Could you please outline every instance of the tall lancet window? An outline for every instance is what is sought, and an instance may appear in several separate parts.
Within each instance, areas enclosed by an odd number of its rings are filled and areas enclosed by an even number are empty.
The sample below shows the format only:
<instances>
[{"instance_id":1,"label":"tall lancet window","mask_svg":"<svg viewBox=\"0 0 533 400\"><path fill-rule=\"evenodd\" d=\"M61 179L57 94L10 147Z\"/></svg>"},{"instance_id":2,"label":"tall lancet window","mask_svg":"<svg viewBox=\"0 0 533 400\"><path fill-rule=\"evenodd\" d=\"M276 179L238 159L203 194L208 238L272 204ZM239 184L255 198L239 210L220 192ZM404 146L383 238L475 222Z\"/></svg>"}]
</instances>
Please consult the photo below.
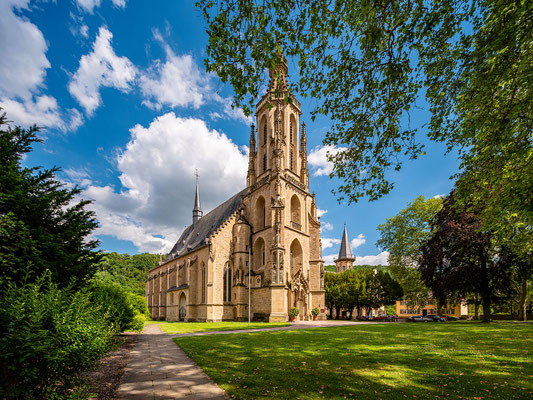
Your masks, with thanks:
<instances>
[{"instance_id":1,"label":"tall lancet window","mask_svg":"<svg viewBox=\"0 0 533 400\"><path fill-rule=\"evenodd\" d=\"M263 171L264 173L267 169L267 158L265 153L263 156L263 164L262 169L263 167Z\"/></svg>"},{"instance_id":2,"label":"tall lancet window","mask_svg":"<svg viewBox=\"0 0 533 400\"><path fill-rule=\"evenodd\" d=\"M294 172L294 152L292 148L291 147L290 154L290 170Z\"/></svg>"},{"instance_id":3,"label":"tall lancet window","mask_svg":"<svg viewBox=\"0 0 533 400\"><path fill-rule=\"evenodd\" d=\"M263 145L266 146L267 140L267 126L265 122L265 125L263 127Z\"/></svg>"},{"instance_id":4,"label":"tall lancet window","mask_svg":"<svg viewBox=\"0 0 533 400\"><path fill-rule=\"evenodd\" d=\"M295 142L294 136L293 125L292 120L290 123L290 140L291 144L294 144Z\"/></svg>"},{"instance_id":5,"label":"tall lancet window","mask_svg":"<svg viewBox=\"0 0 533 400\"><path fill-rule=\"evenodd\" d=\"M223 301L226 302L232 301L231 300L232 277L232 274L231 267L229 263L226 263L223 274Z\"/></svg>"},{"instance_id":6,"label":"tall lancet window","mask_svg":"<svg viewBox=\"0 0 533 400\"><path fill-rule=\"evenodd\" d=\"M201 274L202 274L201 278L202 282L202 286L201 293L202 303L205 303L206 301L206 272L204 264L202 262L202 269Z\"/></svg>"}]
</instances>

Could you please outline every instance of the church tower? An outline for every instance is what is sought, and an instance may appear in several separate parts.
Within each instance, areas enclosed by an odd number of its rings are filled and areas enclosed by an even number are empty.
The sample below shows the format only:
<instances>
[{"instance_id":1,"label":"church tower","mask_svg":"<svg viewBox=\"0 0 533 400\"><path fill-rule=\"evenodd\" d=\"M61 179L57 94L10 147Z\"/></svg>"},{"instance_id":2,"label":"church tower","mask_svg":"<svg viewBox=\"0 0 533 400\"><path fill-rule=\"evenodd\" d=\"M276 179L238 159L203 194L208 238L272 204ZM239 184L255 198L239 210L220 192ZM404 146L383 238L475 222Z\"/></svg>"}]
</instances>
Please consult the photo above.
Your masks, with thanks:
<instances>
[{"instance_id":1,"label":"church tower","mask_svg":"<svg viewBox=\"0 0 533 400\"><path fill-rule=\"evenodd\" d=\"M341 245L338 257L334 261L336 265L336 272L340 273L353 268L354 260L355 262L355 257L353 257L347 232L346 228L346 224L344 224L344 230L341 242Z\"/></svg>"},{"instance_id":2,"label":"church tower","mask_svg":"<svg viewBox=\"0 0 533 400\"><path fill-rule=\"evenodd\" d=\"M307 142L304 122L300 125L301 106L298 100L289 94L287 79L288 66L283 56L282 60L270 74L269 89L256 106L257 140L254 124L251 128L249 160L247 179L247 192L243 200L246 210L246 219L251 223L252 269L252 286L259 302L265 304L264 313L269 321L286 320L290 307L297 307L301 315L307 317L311 310L310 306L323 307L323 262L321 255L319 232L320 226L314 195L309 193L309 174L307 162Z\"/></svg>"}]
</instances>

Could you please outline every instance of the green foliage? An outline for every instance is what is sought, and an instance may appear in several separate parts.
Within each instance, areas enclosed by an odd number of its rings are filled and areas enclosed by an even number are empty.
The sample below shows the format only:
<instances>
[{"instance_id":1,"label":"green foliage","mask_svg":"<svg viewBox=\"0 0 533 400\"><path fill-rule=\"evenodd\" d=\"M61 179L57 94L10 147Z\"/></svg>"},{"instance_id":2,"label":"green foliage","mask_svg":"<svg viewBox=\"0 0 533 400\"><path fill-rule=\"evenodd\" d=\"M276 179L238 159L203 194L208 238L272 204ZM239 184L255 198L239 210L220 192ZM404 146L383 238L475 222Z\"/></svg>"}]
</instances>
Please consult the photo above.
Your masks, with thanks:
<instances>
[{"instance_id":1,"label":"green foliage","mask_svg":"<svg viewBox=\"0 0 533 400\"><path fill-rule=\"evenodd\" d=\"M351 269L339 274L327 274L325 277L325 291L326 305L330 310L343 308L347 310L351 313L354 308L358 310L365 309L368 311L373 308L378 308L384 305L392 304L404 294L401 285L391 277L388 272L381 270L374 271L373 267L368 268Z\"/></svg>"},{"instance_id":2,"label":"green foliage","mask_svg":"<svg viewBox=\"0 0 533 400\"><path fill-rule=\"evenodd\" d=\"M39 167L29 168L22 167L22 158L31 151L33 144L42 142L37 136L38 128L34 126L26 130L19 127L12 129L6 125L5 115L0 115L0 286L10 282L21 282L28 279L32 280L41 275L45 270L50 269L53 281L67 287L73 279L79 288L95 273L95 264L101 256L93 251L98 245L98 241L86 239L97 225L94 213L85 209L89 201L74 201L80 192L78 188L68 189L54 177L59 168L54 168L47 170Z\"/></svg>"},{"instance_id":3,"label":"green foliage","mask_svg":"<svg viewBox=\"0 0 533 400\"><path fill-rule=\"evenodd\" d=\"M320 310L316 307L312 309L311 312L311 313L313 317L317 317L320 313Z\"/></svg>"},{"instance_id":4,"label":"green foliage","mask_svg":"<svg viewBox=\"0 0 533 400\"><path fill-rule=\"evenodd\" d=\"M128 292L127 295L127 300L128 302L131 306L134 311L135 314L139 314L143 315L148 318L150 316L145 297L134 293Z\"/></svg>"},{"instance_id":5,"label":"green foliage","mask_svg":"<svg viewBox=\"0 0 533 400\"><path fill-rule=\"evenodd\" d=\"M94 362L101 358L110 347L112 337L115 331L108 323L101 308L94 304L87 290L73 291L68 288L60 289L51 279L51 274L47 273L33 283L19 284L7 283L0 297L0 385L0 397L10 399L43 399L62 398L76 384L79 373L93 366Z\"/></svg>"},{"instance_id":6,"label":"green foliage","mask_svg":"<svg viewBox=\"0 0 533 400\"><path fill-rule=\"evenodd\" d=\"M380 248L389 252L388 261L388 268L393 278L401 284L404 292L404 297L410 307L423 307L429 300L431 294L422 281L420 273L417 268L422 258L422 246L432 235L431 222L436 213L442 208L442 198L436 198L426 199L422 196L418 196L395 216L387 219L385 223L378 226L381 236L377 243Z\"/></svg>"},{"instance_id":7,"label":"green foliage","mask_svg":"<svg viewBox=\"0 0 533 400\"><path fill-rule=\"evenodd\" d=\"M296 318L299 314L299 309L295 307L291 307L289 311L289 316L292 318Z\"/></svg>"},{"instance_id":8,"label":"green foliage","mask_svg":"<svg viewBox=\"0 0 533 400\"><path fill-rule=\"evenodd\" d=\"M343 181L337 193L340 200L356 201L364 196L374 200L390 192L393 187L389 174L401 169L406 160L419 158L425 154L419 131L409 123L423 96L428 103L431 118L424 130L430 140L445 143L448 149L458 149L464 178L458 188L458 194L475 208L484 205L480 217L485 229L505 239L515 235L525 255L532 250L533 211L531 200L533 148L531 138L533 107L533 92L531 88L531 60L533 56L533 3L529 1L407 1L372 2L358 0L336 1L259 0L234 3L208 0L197 0L208 26L209 41L205 63L208 71L217 73L223 82L230 82L235 92L235 104L250 114L265 82L264 70L272 70L281 60L281 51L298 65L299 76L291 82L290 91L315 98L318 103L312 115L324 114L334 122L323 143L337 147L341 151L329 155L335 166L332 175ZM293 97L287 93L285 100L290 103Z\"/></svg>"},{"instance_id":9,"label":"green foliage","mask_svg":"<svg viewBox=\"0 0 533 400\"><path fill-rule=\"evenodd\" d=\"M113 252L104 254L101 261L98 265L98 271L95 276L95 280L108 283L116 283L126 290L133 293L144 296L145 290L145 283L148 271L158 265L159 255L146 253L134 255L120 254Z\"/></svg>"},{"instance_id":10,"label":"green foliage","mask_svg":"<svg viewBox=\"0 0 533 400\"><path fill-rule=\"evenodd\" d=\"M99 281L94 281L91 287L92 301L106 311L107 317L109 323L115 325L118 331L132 330L135 331L141 331L145 321L150 317L146 302L144 297L127 291L119 285L115 283L107 283Z\"/></svg>"},{"instance_id":11,"label":"green foliage","mask_svg":"<svg viewBox=\"0 0 533 400\"><path fill-rule=\"evenodd\" d=\"M329 272L336 272L336 266L334 265L325 265L324 267L324 271Z\"/></svg>"}]
</instances>

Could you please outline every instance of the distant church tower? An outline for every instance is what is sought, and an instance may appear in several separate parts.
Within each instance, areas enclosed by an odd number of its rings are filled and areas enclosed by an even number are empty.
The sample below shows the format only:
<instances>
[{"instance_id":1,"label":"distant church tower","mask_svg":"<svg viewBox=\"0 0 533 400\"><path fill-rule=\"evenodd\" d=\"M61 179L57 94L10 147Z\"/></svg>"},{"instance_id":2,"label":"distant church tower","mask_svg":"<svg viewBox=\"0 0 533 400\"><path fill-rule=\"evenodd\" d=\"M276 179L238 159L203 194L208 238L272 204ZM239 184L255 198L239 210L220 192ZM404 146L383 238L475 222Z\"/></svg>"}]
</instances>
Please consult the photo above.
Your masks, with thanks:
<instances>
[{"instance_id":1,"label":"distant church tower","mask_svg":"<svg viewBox=\"0 0 533 400\"><path fill-rule=\"evenodd\" d=\"M336 272L340 273L353 268L354 260L355 262L355 257L353 257L347 232L346 227L346 223L344 226L344 230L341 242L341 245L339 253L338 258L334 261L336 265Z\"/></svg>"}]
</instances>

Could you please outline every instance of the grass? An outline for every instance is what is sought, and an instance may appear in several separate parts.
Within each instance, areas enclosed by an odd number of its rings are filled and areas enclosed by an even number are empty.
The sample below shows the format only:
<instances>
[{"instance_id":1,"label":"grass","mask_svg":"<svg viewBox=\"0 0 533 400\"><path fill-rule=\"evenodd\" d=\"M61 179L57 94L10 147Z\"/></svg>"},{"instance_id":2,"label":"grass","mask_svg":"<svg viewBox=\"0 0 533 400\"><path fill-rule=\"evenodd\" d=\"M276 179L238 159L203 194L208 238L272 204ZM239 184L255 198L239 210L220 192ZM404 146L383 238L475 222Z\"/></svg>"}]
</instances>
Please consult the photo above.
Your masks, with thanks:
<instances>
[{"instance_id":1,"label":"grass","mask_svg":"<svg viewBox=\"0 0 533 400\"><path fill-rule=\"evenodd\" d=\"M281 399L402 399L406 398L429 399L449 398L458 399L533 399L533 325L497 323L488 324L459 322L436 324L375 324L287 331L280 331L174 338L175 342L218 384L231 396L240 399L272 398Z\"/></svg>"},{"instance_id":2,"label":"grass","mask_svg":"<svg viewBox=\"0 0 533 400\"><path fill-rule=\"evenodd\" d=\"M158 321L160 328L166 333L170 334L191 333L213 331L244 330L248 329L281 327L291 325L288 323L271 323L253 322L249 327L247 322L166 322Z\"/></svg>"}]
</instances>

